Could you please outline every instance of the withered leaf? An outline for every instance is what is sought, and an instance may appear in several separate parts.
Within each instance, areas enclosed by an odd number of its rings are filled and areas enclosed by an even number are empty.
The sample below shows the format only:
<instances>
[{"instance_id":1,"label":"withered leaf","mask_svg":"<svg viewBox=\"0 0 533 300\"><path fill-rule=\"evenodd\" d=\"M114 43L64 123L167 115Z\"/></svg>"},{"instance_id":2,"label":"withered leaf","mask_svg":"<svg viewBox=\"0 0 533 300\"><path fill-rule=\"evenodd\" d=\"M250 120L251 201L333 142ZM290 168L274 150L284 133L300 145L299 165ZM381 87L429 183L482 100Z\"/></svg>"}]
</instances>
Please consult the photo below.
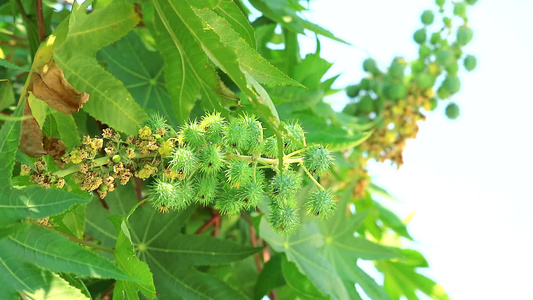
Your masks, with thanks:
<instances>
[{"instance_id":1,"label":"withered leaf","mask_svg":"<svg viewBox=\"0 0 533 300\"><path fill-rule=\"evenodd\" d=\"M42 132L37 121L33 116L28 101L26 101L24 108L24 116L31 116L31 118L26 119L22 121L21 130L20 144L20 148L23 152L29 156L34 157L39 157L46 154L42 144Z\"/></svg>"},{"instance_id":2,"label":"withered leaf","mask_svg":"<svg viewBox=\"0 0 533 300\"><path fill-rule=\"evenodd\" d=\"M65 79L63 71L59 67L52 59L48 64L44 65L38 73L32 73L31 82L29 90L34 94L34 96L46 102L50 106L64 113L69 114L79 111L82 107L89 99L89 94L78 91L71 86L69 82Z\"/></svg>"}]
</instances>

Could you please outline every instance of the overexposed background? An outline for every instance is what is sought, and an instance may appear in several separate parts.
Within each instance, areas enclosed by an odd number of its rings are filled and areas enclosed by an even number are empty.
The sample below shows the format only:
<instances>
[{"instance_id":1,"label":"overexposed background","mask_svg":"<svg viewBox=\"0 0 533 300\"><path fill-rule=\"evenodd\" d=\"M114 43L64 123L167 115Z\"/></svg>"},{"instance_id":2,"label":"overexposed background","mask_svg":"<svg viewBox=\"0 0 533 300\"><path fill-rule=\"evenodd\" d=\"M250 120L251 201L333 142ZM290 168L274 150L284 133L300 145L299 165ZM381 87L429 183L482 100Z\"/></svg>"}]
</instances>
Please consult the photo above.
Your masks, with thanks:
<instances>
[{"instance_id":1,"label":"overexposed background","mask_svg":"<svg viewBox=\"0 0 533 300\"><path fill-rule=\"evenodd\" d=\"M409 142L404 154L404 165L399 171L385 164L371 164L369 168L374 180L389 190L400 202L386 202L403 217L416 213L408 228L416 241L415 247L425 254L430 264L430 269L425 273L442 285L452 299L531 299L529 288L533 266L533 198L531 186L533 186L533 41L531 33L533 26L533 0L480 0L476 5L468 9L469 25L474 31L474 40L463 50L478 57L478 67L472 72L461 71L462 90L451 99L461 106L461 116L453 122L444 117L445 103L441 102L438 110L429 114L427 122L422 122L417 139ZM315 0L310 3L309 18L355 46L349 47L321 37L322 56L335 64L329 75L341 73L337 87L357 82L364 74L360 65L369 53L385 68L397 54L410 60L417 57L418 48L412 39L413 32L421 27L420 16L423 10L436 8L433 0L374 0L370 1L338 0ZM304 52L315 52L314 36L302 39ZM338 107L348 100L340 93L329 99Z\"/></svg>"}]
</instances>

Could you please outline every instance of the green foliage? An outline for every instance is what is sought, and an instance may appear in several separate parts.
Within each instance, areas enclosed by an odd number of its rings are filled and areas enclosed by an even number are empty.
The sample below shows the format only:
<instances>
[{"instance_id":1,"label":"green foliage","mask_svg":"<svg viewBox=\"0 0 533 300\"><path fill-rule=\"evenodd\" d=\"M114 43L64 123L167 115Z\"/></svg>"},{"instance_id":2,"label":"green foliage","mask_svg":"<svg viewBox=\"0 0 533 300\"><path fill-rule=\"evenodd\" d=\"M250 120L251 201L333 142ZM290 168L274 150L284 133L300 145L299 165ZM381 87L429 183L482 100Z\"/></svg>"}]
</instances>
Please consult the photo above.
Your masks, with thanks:
<instances>
[{"instance_id":1,"label":"green foliage","mask_svg":"<svg viewBox=\"0 0 533 300\"><path fill-rule=\"evenodd\" d=\"M69 6L63 1L48 1L43 9L44 20L37 20L40 11L23 1L11 1L0 6L2 31L17 40L0 44L0 79L0 108L0 299L92 299L110 297L114 299L259 299L276 295L281 299L361 299L356 284L372 299L418 299L420 292L434 299L449 299L441 286L419 272L429 264L421 253L414 250L406 222L386 206L392 197L383 189L373 184L366 166L368 160L389 161L400 166L406 139L414 138L425 113L461 91L461 63L468 72L476 68L476 57L463 54L463 46L472 42L474 36L466 13L475 0L451 2L436 0L436 9L425 10L420 17L422 27L412 34L419 54L412 62L396 56L387 64L369 56L362 63L364 78L343 88L333 87L338 76L325 77L333 64L321 57L319 40L315 52L301 56L298 36L307 31L346 44L343 40L303 17L306 7L298 0L252 0L247 2L228 0L195 0L113 1L98 0ZM348 103L342 112L333 109L325 97L345 90ZM384 279L383 286L358 265L360 260L370 260ZM459 105L448 101L445 113L450 120L459 117Z\"/></svg>"}]
</instances>

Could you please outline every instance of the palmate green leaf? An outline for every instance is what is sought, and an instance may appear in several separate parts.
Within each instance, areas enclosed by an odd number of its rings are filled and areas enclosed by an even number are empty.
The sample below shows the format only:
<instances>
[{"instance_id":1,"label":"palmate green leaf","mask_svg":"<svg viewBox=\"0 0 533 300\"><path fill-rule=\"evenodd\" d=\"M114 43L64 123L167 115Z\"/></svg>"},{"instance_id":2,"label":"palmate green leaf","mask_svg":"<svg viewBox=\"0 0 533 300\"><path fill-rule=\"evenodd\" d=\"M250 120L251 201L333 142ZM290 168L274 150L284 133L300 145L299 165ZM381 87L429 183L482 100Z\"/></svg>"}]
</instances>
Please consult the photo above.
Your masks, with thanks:
<instances>
[{"instance_id":1,"label":"palmate green leaf","mask_svg":"<svg viewBox=\"0 0 533 300\"><path fill-rule=\"evenodd\" d=\"M99 278L110 278L126 280L134 280L106 259L86 249L55 232L36 225L31 225L0 241L0 258L5 260L13 258L33 264L54 271L71 273Z\"/></svg>"},{"instance_id":2,"label":"palmate green leaf","mask_svg":"<svg viewBox=\"0 0 533 300\"><path fill-rule=\"evenodd\" d=\"M50 220L56 230L75 237L82 239L85 231L85 210L86 204L82 205L74 205L70 208L62 213L51 217Z\"/></svg>"},{"instance_id":3,"label":"palmate green leaf","mask_svg":"<svg viewBox=\"0 0 533 300\"><path fill-rule=\"evenodd\" d=\"M300 273L298 269L294 263L288 261L287 258L283 257L281 264L283 276L288 286L294 290L297 294L299 298L304 299L329 299L329 297L325 297L313 284L306 276Z\"/></svg>"},{"instance_id":4,"label":"palmate green leaf","mask_svg":"<svg viewBox=\"0 0 533 300\"><path fill-rule=\"evenodd\" d=\"M241 9L236 5L234 1L230 0L220 0L214 9L215 12L229 22L232 28L248 45L254 49L256 48L256 42L254 29L249 22L248 18L244 15Z\"/></svg>"},{"instance_id":5,"label":"palmate green leaf","mask_svg":"<svg viewBox=\"0 0 533 300\"><path fill-rule=\"evenodd\" d=\"M99 51L97 55L98 59L104 62L108 71L109 71L125 84L127 89L142 108L149 113L158 113L166 118L170 124L177 125L177 120L174 113L170 97L165 87L165 82L163 74L163 63L162 59L158 53L153 51L149 51L134 32L130 33L112 45L106 47Z\"/></svg>"},{"instance_id":6,"label":"palmate green leaf","mask_svg":"<svg viewBox=\"0 0 533 300\"><path fill-rule=\"evenodd\" d=\"M262 271L259 275L255 288L254 295L254 300L259 300L263 298L270 291L282 286L286 284L283 276L282 269L282 255L278 254L272 257L264 266Z\"/></svg>"},{"instance_id":7,"label":"palmate green leaf","mask_svg":"<svg viewBox=\"0 0 533 300\"><path fill-rule=\"evenodd\" d=\"M131 276L139 280L139 282L132 282L121 280L117 280L113 293L113 299L131 299L129 300L139 299L138 294L139 291L148 298L153 299L156 295L155 287L153 281L153 276L147 264L139 260L135 254L128 226L124 218L120 216L114 216L109 219L114 225L117 231L118 235L114 253L118 267L123 270Z\"/></svg>"},{"instance_id":8,"label":"palmate green leaf","mask_svg":"<svg viewBox=\"0 0 533 300\"><path fill-rule=\"evenodd\" d=\"M346 216L344 209L351 197L351 189L347 188L339 201L335 215L329 221L321 221L317 220L304 222L302 228L289 237L279 235L274 232L263 218L261 222L260 234L276 251L285 253L288 260L296 264L299 271L308 278L320 291L334 299L349 299L358 296L354 286L358 277L353 274L342 272L343 269L356 267L356 259L385 259L399 257L398 253L388 248L370 242L362 238L353 236L356 229L361 224L367 215L363 214Z\"/></svg>"},{"instance_id":9,"label":"palmate green leaf","mask_svg":"<svg viewBox=\"0 0 533 300\"><path fill-rule=\"evenodd\" d=\"M30 70L26 67L22 67L14 64L4 59L1 59L0 57L0 67L4 67L5 68L17 70L24 71L28 71Z\"/></svg>"},{"instance_id":10,"label":"palmate green leaf","mask_svg":"<svg viewBox=\"0 0 533 300\"><path fill-rule=\"evenodd\" d=\"M0 189L0 226L6 225L12 223L28 218L37 219L53 215L60 213L75 204L82 204L89 201L90 197L73 194L62 190L54 189L47 189L37 186L30 186L21 188L9 188L7 187Z\"/></svg>"},{"instance_id":11,"label":"palmate green leaf","mask_svg":"<svg viewBox=\"0 0 533 300\"><path fill-rule=\"evenodd\" d=\"M306 132L306 140L311 143L320 143L328 146L331 151L340 151L353 148L366 140L371 133L344 129L341 125L328 122L323 118L308 110L306 111L296 112L289 116L299 121Z\"/></svg>"},{"instance_id":12,"label":"palmate green leaf","mask_svg":"<svg viewBox=\"0 0 533 300\"><path fill-rule=\"evenodd\" d=\"M429 296L431 299L444 300L450 299L447 295L442 286L416 271L416 268L400 263L388 261L382 261L377 264L377 268L384 274L384 285L387 292L393 300L399 299L403 296L410 300L413 299L419 299L415 292L420 291Z\"/></svg>"},{"instance_id":13,"label":"palmate green leaf","mask_svg":"<svg viewBox=\"0 0 533 300\"><path fill-rule=\"evenodd\" d=\"M224 86L212 66L208 64L208 58L180 18L172 11L171 2L165 1L153 1L154 12L152 33L165 63L164 69L167 88L173 100L174 113L180 123L186 122L197 98L201 95L204 105L213 108L220 109L224 98L229 99L232 95L225 91Z\"/></svg>"},{"instance_id":14,"label":"palmate green leaf","mask_svg":"<svg viewBox=\"0 0 533 300\"><path fill-rule=\"evenodd\" d=\"M128 32L139 22L140 18L133 4L115 2L98 9L87 15L85 11L86 5L75 8L71 14L69 20L68 33L65 40L54 53L54 59L63 71L66 79L76 89L90 94L90 99L82 108L97 119L120 131L132 134L136 132L141 122L146 118L146 114L133 98L121 82L99 65L95 57L96 52L105 46L117 40Z\"/></svg>"},{"instance_id":15,"label":"palmate green leaf","mask_svg":"<svg viewBox=\"0 0 533 300\"><path fill-rule=\"evenodd\" d=\"M245 42L243 38L234 30L229 22L215 13L214 11L207 9L194 10L199 17L220 37L220 41L225 45L234 49L238 62L244 72L248 73L261 84L284 85L291 85L303 87L300 83L290 78L274 67L265 59L258 54L255 50L255 45L251 46Z\"/></svg>"},{"instance_id":16,"label":"palmate green leaf","mask_svg":"<svg viewBox=\"0 0 533 300\"><path fill-rule=\"evenodd\" d=\"M338 38L327 30L321 27L298 16L297 12L304 9L297 3L299 2L292 0L250 0L250 3L267 17L272 20L280 24L284 27L297 33L304 34L304 29L307 29L315 33L346 44L349 44L343 40Z\"/></svg>"},{"instance_id":17,"label":"palmate green leaf","mask_svg":"<svg viewBox=\"0 0 533 300\"><path fill-rule=\"evenodd\" d=\"M11 181L12 174L15 161L15 157L18 147L22 122L13 120L11 121L6 121L2 126L0 130L0 161L2 162L0 165L0 187L6 188L12 186ZM15 111L12 115L14 117L18 117L22 116L23 108L23 102ZM0 197L0 203L3 203L2 199Z\"/></svg>"},{"instance_id":18,"label":"palmate green leaf","mask_svg":"<svg viewBox=\"0 0 533 300\"><path fill-rule=\"evenodd\" d=\"M49 271L40 268L32 264L24 262L15 258L5 258L0 255L0 284L2 287L0 290L0 298L4 300L16 299L20 299L19 293L25 295L27 299L63 299L84 300L89 299L79 290L69 285L69 283L57 275Z\"/></svg>"},{"instance_id":19,"label":"palmate green leaf","mask_svg":"<svg viewBox=\"0 0 533 300\"><path fill-rule=\"evenodd\" d=\"M183 235L181 231L195 207L179 212L171 212L164 214L159 213L156 208L146 205L136 209L135 213L129 218L131 238L139 257L149 265L154 277L154 281L158 294L164 299L175 299L177 295L186 299L246 299L241 293L235 290L219 279L209 274L199 272L192 266L225 264L241 260L257 252L261 248L256 248L241 246L229 241L217 239L209 236ZM110 210L105 209L95 200L87 206L87 233L92 236L102 241L104 245L111 246L115 244L115 232L106 218L113 214L127 215L131 207L136 204L134 191L127 187L120 187L106 198Z\"/></svg>"}]
</instances>

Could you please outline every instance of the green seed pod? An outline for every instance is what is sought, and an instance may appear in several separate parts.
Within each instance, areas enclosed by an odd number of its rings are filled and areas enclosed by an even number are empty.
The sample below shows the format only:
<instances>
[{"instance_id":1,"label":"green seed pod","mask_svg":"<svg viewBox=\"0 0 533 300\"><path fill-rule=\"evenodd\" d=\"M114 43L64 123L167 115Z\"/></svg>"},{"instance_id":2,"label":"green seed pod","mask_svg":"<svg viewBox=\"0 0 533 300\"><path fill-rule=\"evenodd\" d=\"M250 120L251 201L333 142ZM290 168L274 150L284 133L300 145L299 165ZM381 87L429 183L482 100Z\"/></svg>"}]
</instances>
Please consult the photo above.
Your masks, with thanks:
<instances>
[{"instance_id":1,"label":"green seed pod","mask_svg":"<svg viewBox=\"0 0 533 300\"><path fill-rule=\"evenodd\" d=\"M434 85L435 81L435 77L429 74L425 73L420 73L417 78L419 86L423 89L427 89L432 87Z\"/></svg>"},{"instance_id":2,"label":"green seed pod","mask_svg":"<svg viewBox=\"0 0 533 300\"><path fill-rule=\"evenodd\" d=\"M262 151L263 155L269 158L274 158L278 157L278 147L277 138L274 136L270 136L272 137L267 138L263 144Z\"/></svg>"},{"instance_id":3,"label":"green seed pod","mask_svg":"<svg viewBox=\"0 0 533 300\"><path fill-rule=\"evenodd\" d=\"M326 171L330 170L331 166L332 166L333 158L330 153L326 148L321 145L312 145L309 149L305 151L303 156L304 160L304 164L303 165L307 168L310 173L314 174L319 175Z\"/></svg>"},{"instance_id":4,"label":"green seed pod","mask_svg":"<svg viewBox=\"0 0 533 300\"><path fill-rule=\"evenodd\" d=\"M325 219L329 217L333 214L336 203L333 199L331 192L326 190L318 190L310 195L309 199L305 206L306 206L307 214L311 214Z\"/></svg>"},{"instance_id":5,"label":"green seed pod","mask_svg":"<svg viewBox=\"0 0 533 300\"><path fill-rule=\"evenodd\" d=\"M453 120L457 118L460 114L460 110L458 105L454 103L450 103L446 108L445 113L448 118Z\"/></svg>"},{"instance_id":6,"label":"green seed pod","mask_svg":"<svg viewBox=\"0 0 533 300\"><path fill-rule=\"evenodd\" d=\"M459 3L455 3L453 12L454 14L454 15L465 18L466 16L466 4L463 2L457 2Z\"/></svg>"},{"instance_id":7,"label":"green seed pod","mask_svg":"<svg viewBox=\"0 0 533 300\"><path fill-rule=\"evenodd\" d=\"M157 132L161 131L162 128L164 133L164 137L174 131L172 127L168 125L166 119L157 113L155 114L151 114L142 126L146 126L150 128L152 132Z\"/></svg>"},{"instance_id":8,"label":"green seed pod","mask_svg":"<svg viewBox=\"0 0 533 300\"><path fill-rule=\"evenodd\" d=\"M441 7L445 4L445 0L436 0L436 4Z\"/></svg>"},{"instance_id":9,"label":"green seed pod","mask_svg":"<svg viewBox=\"0 0 533 300\"><path fill-rule=\"evenodd\" d=\"M441 85L438 89L437 92L438 97L441 99L448 99L451 95L448 90Z\"/></svg>"},{"instance_id":10,"label":"green seed pod","mask_svg":"<svg viewBox=\"0 0 533 300\"><path fill-rule=\"evenodd\" d=\"M357 113L360 114L367 114L373 111L374 110L373 99L368 95L364 95L366 96L361 97L357 107Z\"/></svg>"},{"instance_id":11,"label":"green seed pod","mask_svg":"<svg viewBox=\"0 0 533 300\"><path fill-rule=\"evenodd\" d=\"M176 197L170 200L166 206L171 209L178 210L182 210L186 208L194 199L196 195L196 186L194 181L189 179L185 179L183 180L177 181L172 184L175 186Z\"/></svg>"},{"instance_id":12,"label":"green seed pod","mask_svg":"<svg viewBox=\"0 0 533 300\"><path fill-rule=\"evenodd\" d=\"M305 134L303 128L298 123L294 122L294 123L285 124L284 126L287 131L287 137L283 138L284 143L284 147L287 152L288 153L299 150L304 147L305 141Z\"/></svg>"},{"instance_id":13,"label":"green seed pod","mask_svg":"<svg viewBox=\"0 0 533 300\"><path fill-rule=\"evenodd\" d=\"M367 72L374 73L378 71L377 65L374 59L370 58L368 58L363 61L363 70Z\"/></svg>"},{"instance_id":14,"label":"green seed pod","mask_svg":"<svg viewBox=\"0 0 533 300\"><path fill-rule=\"evenodd\" d=\"M434 45L438 44L441 39L441 36L439 32L436 32L432 34L430 39L430 43Z\"/></svg>"},{"instance_id":15,"label":"green seed pod","mask_svg":"<svg viewBox=\"0 0 533 300\"><path fill-rule=\"evenodd\" d=\"M216 173L221 170L224 165L223 155L220 151L219 147L215 145L211 145L199 151L198 158L199 161L198 166L200 170L206 174L212 175Z\"/></svg>"},{"instance_id":16,"label":"green seed pod","mask_svg":"<svg viewBox=\"0 0 533 300\"><path fill-rule=\"evenodd\" d=\"M149 186L149 200L155 208L159 208L163 206L169 206L169 204L174 202L178 196L177 189L175 183L166 181L159 179L155 179Z\"/></svg>"},{"instance_id":17,"label":"green seed pod","mask_svg":"<svg viewBox=\"0 0 533 300\"><path fill-rule=\"evenodd\" d=\"M257 149L263 140L263 135L261 123L256 120L254 116L250 116L244 115L230 122L227 127L226 134L226 142L230 148L237 150L241 154L248 154Z\"/></svg>"},{"instance_id":18,"label":"green seed pod","mask_svg":"<svg viewBox=\"0 0 533 300\"><path fill-rule=\"evenodd\" d=\"M112 161L115 163L117 163L121 161L121 156L119 155L115 155L112 157Z\"/></svg>"},{"instance_id":19,"label":"green seed pod","mask_svg":"<svg viewBox=\"0 0 533 300\"><path fill-rule=\"evenodd\" d=\"M442 50L444 51L440 51L437 55L437 60L441 65L445 67L456 62L456 60L452 52L448 50Z\"/></svg>"},{"instance_id":20,"label":"green seed pod","mask_svg":"<svg viewBox=\"0 0 533 300\"><path fill-rule=\"evenodd\" d=\"M199 176L194 180L197 180L195 184L197 188L196 189L195 202L199 203L203 205L207 205L213 203L216 196L217 188L219 180L216 176L203 175L205 176Z\"/></svg>"},{"instance_id":21,"label":"green seed pod","mask_svg":"<svg viewBox=\"0 0 533 300\"><path fill-rule=\"evenodd\" d=\"M422 59L418 59L411 62L411 72L414 73L418 73L422 72L425 68L425 64L423 60Z\"/></svg>"},{"instance_id":22,"label":"green seed pod","mask_svg":"<svg viewBox=\"0 0 533 300\"><path fill-rule=\"evenodd\" d=\"M475 5L473 4L477 3L478 0L466 0L466 3L469 5Z\"/></svg>"},{"instance_id":23,"label":"green seed pod","mask_svg":"<svg viewBox=\"0 0 533 300\"><path fill-rule=\"evenodd\" d=\"M403 78L405 70L406 65L400 62L396 61L394 61L391 65L389 69L389 74L393 79L400 80Z\"/></svg>"},{"instance_id":24,"label":"green seed pod","mask_svg":"<svg viewBox=\"0 0 533 300\"><path fill-rule=\"evenodd\" d=\"M360 83L359 86L361 91L362 90L369 90L371 86L371 82L372 80L368 78L363 78Z\"/></svg>"},{"instance_id":25,"label":"green seed pod","mask_svg":"<svg viewBox=\"0 0 533 300\"><path fill-rule=\"evenodd\" d=\"M208 143L217 144L221 144L223 140L224 133L225 121L223 117L221 117L220 113L216 112L217 113L208 114L203 117L200 123L200 127L204 130L204 135L205 139Z\"/></svg>"},{"instance_id":26,"label":"green seed pod","mask_svg":"<svg viewBox=\"0 0 533 300\"><path fill-rule=\"evenodd\" d=\"M446 89L450 94L454 94L458 92L460 90L461 84L459 78L456 76L452 76L448 75L445 79L442 84L442 87Z\"/></svg>"},{"instance_id":27,"label":"green seed pod","mask_svg":"<svg viewBox=\"0 0 533 300\"><path fill-rule=\"evenodd\" d=\"M422 13L421 18L421 22L425 25L430 25L432 24L434 20L434 16L433 12L429 10L426 10Z\"/></svg>"},{"instance_id":28,"label":"green seed pod","mask_svg":"<svg viewBox=\"0 0 533 300\"><path fill-rule=\"evenodd\" d=\"M227 181L232 188L238 188L252 182L253 178L253 168L248 164L250 163L240 160L236 160L231 162L226 172Z\"/></svg>"},{"instance_id":29,"label":"green seed pod","mask_svg":"<svg viewBox=\"0 0 533 300\"><path fill-rule=\"evenodd\" d=\"M176 148L173 152L171 156L171 160L169 163L170 166L174 171L183 176L189 175L196 169L197 165L197 159L194 153L190 150L186 148Z\"/></svg>"},{"instance_id":30,"label":"green seed pod","mask_svg":"<svg viewBox=\"0 0 533 300\"><path fill-rule=\"evenodd\" d=\"M473 30L467 27L462 27L458 29L457 34L456 43L462 46L463 46L467 45L473 38Z\"/></svg>"},{"instance_id":31,"label":"green seed pod","mask_svg":"<svg viewBox=\"0 0 533 300\"><path fill-rule=\"evenodd\" d=\"M413 36L414 39L416 43L421 44L425 42L427 37L426 30L427 29L423 28L416 31L415 32Z\"/></svg>"},{"instance_id":32,"label":"green seed pod","mask_svg":"<svg viewBox=\"0 0 533 300\"><path fill-rule=\"evenodd\" d=\"M407 88L404 84L400 83L393 83L386 86L384 92L385 90L385 96L390 99L395 100L402 99L406 97L407 95Z\"/></svg>"},{"instance_id":33,"label":"green seed pod","mask_svg":"<svg viewBox=\"0 0 533 300\"><path fill-rule=\"evenodd\" d=\"M359 85L351 85L347 87L346 88L346 93L348 97L353 98L357 97L360 91L360 89Z\"/></svg>"},{"instance_id":34,"label":"green seed pod","mask_svg":"<svg viewBox=\"0 0 533 300\"><path fill-rule=\"evenodd\" d=\"M422 44L419 49L419 56L422 58L428 57L430 54L431 56L432 50L426 45Z\"/></svg>"},{"instance_id":35,"label":"green seed pod","mask_svg":"<svg viewBox=\"0 0 533 300\"><path fill-rule=\"evenodd\" d=\"M443 22L447 28L452 28L452 19L448 17L444 17L443 20Z\"/></svg>"},{"instance_id":36,"label":"green seed pod","mask_svg":"<svg viewBox=\"0 0 533 300\"><path fill-rule=\"evenodd\" d=\"M261 184L256 182L252 182L242 187L239 191L238 198L244 203L243 206L244 209L249 209L254 208L261 204L266 195L263 188Z\"/></svg>"},{"instance_id":37,"label":"green seed pod","mask_svg":"<svg viewBox=\"0 0 533 300\"><path fill-rule=\"evenodd\" d=\"M222 214L231 215L235 215L239 213L244 207L245 203L239 199L239 189L231 188L226 186L223 190L220 197L216 199L215 208Z\"/></svg>"},{"instance_id":38,"label":"green seed pod","mask_svg":"<svg viewBox=\"0 0 533 300\"><path fill-rule=\"evenodd\" d=\"M471 71L475 69L477 65L477 61L476 57L471 55L467 55L464 60L464 66L467 71Z\"/></svg>"},{"instance_id":39,"label":"green seed pod","mask_svg":"<svg viewBox=\"0 0 533 300\"><path fill-rule=\"evenodd\" d=\"M272 196L275 201L283 201L289 199L293 199L300 188L302 181L301 177L296 173L291 171L287 171L282 174L277 174L271 179L270 189Z\"/></svg>"},{"instance_id":40,"label":"green seed pod","mask_svg":"<svg viewBox=\"0 0 533 300\"><path fill-rule=\"evenodd\" d=\"M449 65L445 67L445 69L448 73L448 75L451 75L456 76L458 72L459 68L459 66L457 62L454 63Z\"/></svg>"},{"instance_id":41,"label":"green seed pod","mask_svg":"<svg viewBox=\"0 0 533 300\"><path fill-rule=\"evenodd\" d=\"M300 225L300 220L298 210L292 205L285 203L280 204L274 201L269 205L271 210L269 220L273 230L281 234L288 234L292 232L297 229Z\"/></svg>"},{"instance_id":42,"label":"green seed pod","mask_svg":"<svg viewBox=\"0 0 533 300\"><path fill-rule=\"evenodd\" d=\"M204 132L203 128L196 122L191 122L191 123L184 125L180 131L178 135L178 139L181 145L190 147L194 149L202 147L205 145Z\"/></svg>"}]
</instances>

